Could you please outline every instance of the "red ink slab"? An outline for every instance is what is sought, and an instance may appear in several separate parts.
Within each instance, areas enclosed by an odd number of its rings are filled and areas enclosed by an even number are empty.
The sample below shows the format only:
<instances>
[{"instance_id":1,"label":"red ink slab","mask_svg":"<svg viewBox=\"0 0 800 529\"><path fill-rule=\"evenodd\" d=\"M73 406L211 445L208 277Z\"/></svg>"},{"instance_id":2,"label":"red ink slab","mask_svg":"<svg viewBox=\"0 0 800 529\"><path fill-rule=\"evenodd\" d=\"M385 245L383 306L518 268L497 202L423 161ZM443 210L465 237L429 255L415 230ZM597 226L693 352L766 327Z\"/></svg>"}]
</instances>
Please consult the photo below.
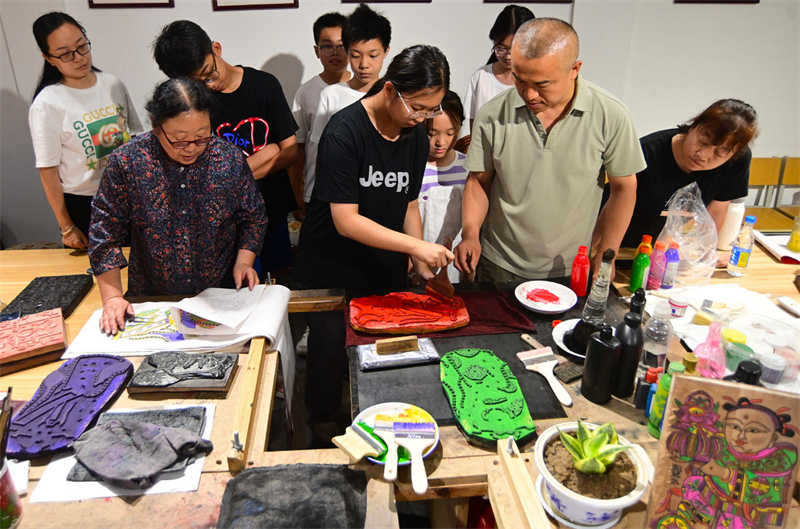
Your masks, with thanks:
<instances>
[{"instance_id":1,"label":"red ink slab","mask_svg":"<svg viewBox=\"0 0 800 529\"><path fill-rule=\"evenodd\" d=\"M350 301L350 323L354 330L370 333L409 334L435 332L463 327L469 323L469 316L463 300L456 295L446 303L432 296L407 292L397 292L381 296L376 295L360 298L355 298Z\"/></svg>"}]
</instances>

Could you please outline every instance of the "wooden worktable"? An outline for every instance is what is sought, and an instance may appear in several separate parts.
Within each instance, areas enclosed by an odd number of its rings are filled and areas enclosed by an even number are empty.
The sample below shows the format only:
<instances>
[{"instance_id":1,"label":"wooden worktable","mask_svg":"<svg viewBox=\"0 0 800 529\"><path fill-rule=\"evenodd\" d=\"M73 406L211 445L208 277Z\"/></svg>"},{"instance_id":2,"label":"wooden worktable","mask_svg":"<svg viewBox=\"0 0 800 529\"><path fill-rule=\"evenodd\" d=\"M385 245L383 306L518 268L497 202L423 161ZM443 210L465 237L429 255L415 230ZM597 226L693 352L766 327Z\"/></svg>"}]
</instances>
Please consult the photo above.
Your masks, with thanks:
<instances>
[{"instance_id":1,"label":"wooden worktable","mask_svg":"<svg viewBox=\"0 0 800 529\"><path fill-rule=\"evenodd\" d=\"M223 455L228 448L225 425L232 421L226 411L234 405L240 380L235 380L228 399L211 399L208 395L180 394L171 396L170 403L217 402L213 438L215 450L206 460L198 492L30 505L24 500L23 528L28 527L213 527L216 522L225 485L230 477ZM495 453L468 445L456 427L442 427L440 444L426 462L429 478L429 490L424 498L455 500L491 493L493 508L502 526L521 527L522 523ZM73 256L66 250L0 251L0 299L7 303L36 276L84 273L89 266L86 256ZM566 409L568 418L536 421L540 432L555 424L579 418L597 423L613 421L621 435L642 445L654 461L658 442L647 433L643 413L617 398L601 408L576 395L577 383L567 389L574 397L574 407ZM256 433L259 444L249 458L255 466L300 463L346 464L348 459L338 450L307 450L267 452L266 445L278 355L271 352L266 363L263 396L260 400ZM788 295L800 301L800 295L792 282L795 266L780 264L757 246L745 277L734 280L723 270L715 272L712 282L734 281L751 290L777 296ZM395 496L398 501L422 499L413 493L407 468L401 468L391 496L392 485L371 478L368 489L369 503L367 527L396 527ZM341 309L345 300L341 292L293 292L289 312ZM0 387L13 385L15 398L30 398L44 376L60 365L53 363L0 378ZM68 337L74 338L86 320L101 304L98 289L94 288L67 321ZM627 511L618 528L637 528L645 525L645 502L641 502ZM153 404L148 397L123 394L114 407L147 407ZM46 462L36 461L32 468L30 490L34 488ZM380 469L368 464L360 464L370 477L378 477ZM622 295L626 294L624 273L619 273L616 283ZM538 470L531 456L525 463L535 479ZM798 526L798 508L791 511L789 526ZM137 366L142 359L131 358Z\"/></svg>"}]
</instances>

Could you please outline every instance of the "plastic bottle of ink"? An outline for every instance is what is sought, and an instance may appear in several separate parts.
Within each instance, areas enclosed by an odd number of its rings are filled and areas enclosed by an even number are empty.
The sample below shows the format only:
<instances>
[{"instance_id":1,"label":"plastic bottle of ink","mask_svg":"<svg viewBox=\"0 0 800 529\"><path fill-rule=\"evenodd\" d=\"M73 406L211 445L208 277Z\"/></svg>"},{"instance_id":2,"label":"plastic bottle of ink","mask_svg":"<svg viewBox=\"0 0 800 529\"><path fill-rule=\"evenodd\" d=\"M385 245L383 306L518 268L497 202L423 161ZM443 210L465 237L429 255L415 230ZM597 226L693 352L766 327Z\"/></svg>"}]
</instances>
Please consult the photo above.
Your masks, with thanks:
<instances>
[{"instance_id":1,"label":"plastic bottle of ink","mask_svg":"<svg viewBox=\"0 0 800 529\"><path fill-rule=\"evenodd\" d=\"M648 235L643 235L642 238L640 245L645 245L649 249L648 253L652 253L653 249L652 240L652 236Z\"/></svg>"},{"instance_id":2,"label":"plastic bottle of ink","mask_svg":"<svg viewBox=\"0 0 800 529\"><path fill-rule=\"evenodd\" d=\"M633 262L629 286L629 290L634 293L638 288L647 287L646 283L649 276L650 265L651 265L649 256L651 249L643 243L639 247L638 252Z\"/></svg>"},{"instance_id":3,"label":"plastic bottle of ink","mask_svg":"<svg viewBox=\"0 0 800 529\"><path fill-rule=\"evenodd\" d=\"M656 392L652 400L650 412L648 419L648 432L655 438L660 438L664 412L672 380L674 374L684 373L684 365L673 361L669 366L667 373L660 378Z\"/></svg>"},{"instance_id":4,"label":"plastic bottle of ink","mask_svg":"<svg viewBox=\"0 0 800 529\"><path fill-rule=\"evenodd\" d=\"M580 246L577 254L572 264L572 268L570 288L578 297L582 297L586 295L587 291L590 269L590 262L588 256L588 246Z\"/></svg>"},{"instance_id":5,"label":"plastic bottle of ink","mask_svg":"<svg viewBox=\"0 0 800 529\"><path fill-rule=\"evenodd\" d=\"M657 290L661 288L662 282L665 274L666 264L666 252L667 246L665 241L658 241L655 246L655 250L650 257L650 269L647 281L647 290Z\"/></svg>"},{"instance_id":6,"label":"plastic bottle of ink","mask_svg":"<svg viewBox=\"0 0 800 529\"><path fill-rule=\"evenodd\" d=\"M728 273L735 277L740 277L744 275L751 253L752 247L754 243L753 226L756 221L756 217L751 215L745 216L745 222L734 242L729 263L727 269Z\"/></svg>"},{"instance_id":7,"label":"plastic bottle of ink","mask_svg":"<svg viewBox=\"0 0 800 529\"><path fill-rule=\"evenodd\" d=\"M616 327L616 337L620 343L619 353L615 361L614 374L613 395L622 399L628 398L633 394L638 364L642 355L644 343L644 337L641 324L643 318L638 314L629 312L624 315L624 321Z\"/></svg>"},{"instance_id":8,"label":"plastic bottle of ink","mask_svg":"<svg viewBox=\"0 0 800 529\"><path fill-rule=\"evenodd\" d=\"M620 347L620 342L613 335L612 328L607 324L602 324L600 331L592 334L589 339L584 366L584 373L582 378L580 392L587 399L597 404L605 404L611 400L613 371L615 358Z\"/></svg>"},{"instance_id":9,"label":"plastic bottle of ink","mask_svg":"<svg viewBox=\"0 0 800 529\"><path fill-rule=\"evenodd\" d=\"M679 243L675 241L671 241L669 244L669 248L666 252L666 264L661 286L662 289L671 289L674 285L680 261Z\"/></svg>"},{"instance_id":10,"label":"plastic bottle of ink","mask_svg":"<svg viewBox=\"0 0 800 529\"><path fill-rule=\"evenodd\" d=\"M660 368L649 368L644 376L638 380L634 400L634 404L637 409L646 409L649 394L651 385L657 383L659 372L664 371Z\"/></svg>"},{"instance_id":11,"label":"plastic bottle of ink","mask_svg":"<svg viewBox=\"0 0 800 529\"><path fill-rule=\"evenodd\" d=\"M582 320L593 325L598 325L604 321L607 305L611 279L611 274L612 262L616 255L614 251L610 249L606 249L603 253L601 266L597 277L595 280L585 304L582 316Z\"/></svg>"},{"instance_id":12,"label":"plastic bottle of ink","mask_svg":"<svg viewBox=\"0 0 800 529\"><path fill-rule=\"evenodd\" d=\"M634 312L640 315L644 315L644 310L646 303L646 292L644 288L638 288L632 296L630 304L630 312Z\"/></svg>"},{"instance_id":13,"label":"plastic bottle of ink","mask_svg":"<svg viewBox=\"0 0 800 529\"><path fill-rule=\"evenodd\" d=\"M651 384L648 392L647 401L644 413L645 418L649 418L652 407L652 403L656 392L658 388L658 383L664 374L662 368L658 368L659 372L657 376L656 382Z\"/></svg>"},{"instance_id":14,"label":"plastic bottle of ink","mask_svg":"<svg viewBox=\"0 0 800 529\"><path fill-rule=\"evenodd\" d=\"M722 322L712 322L709 327L706 340L695 348L694 353L698 358L697 369L701 376L707 378L722 379L725 371L725 354L721 344L721 340Z\"/></svg>"},{"instance_id":15,"label":"plastic bottle of ink","mask_svg":"<svg viewBox=\"0 0 800 529\"><path fill-rule=\"evenodd\" d=\"M664 367L667 353L669 345L673 338L674 332L672 325L670 321L672 313L670 305L666 302L661 302L656 306L652 316L647 322L644 327L644 352L642 360L643 364L648 367Z\"/></svg>"}]
</instances>

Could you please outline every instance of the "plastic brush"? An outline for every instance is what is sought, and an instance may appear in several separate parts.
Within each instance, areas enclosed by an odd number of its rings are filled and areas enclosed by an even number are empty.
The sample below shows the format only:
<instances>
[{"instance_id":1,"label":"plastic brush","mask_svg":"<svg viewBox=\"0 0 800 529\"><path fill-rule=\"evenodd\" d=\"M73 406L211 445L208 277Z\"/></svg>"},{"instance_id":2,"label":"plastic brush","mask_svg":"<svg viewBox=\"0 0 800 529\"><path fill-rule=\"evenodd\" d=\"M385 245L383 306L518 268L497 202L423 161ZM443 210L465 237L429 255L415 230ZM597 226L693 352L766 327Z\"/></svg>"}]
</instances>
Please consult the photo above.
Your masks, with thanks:
<instances>
[{"instance_id":1,"label":"plastic brush","mask_svg":"<svg viewBox=\"0 0 800 529\"><path fill-rule=\"evenodd\" d=\"M377 414L374 419L373 433L379 437L385 442L387 449L385 460L384 479L390 482L395 480L397 476L397 468L398 460L397 445L395 440L394 425L395 417L385 414Z\"/></svg>"},{"instance_id":2,"label":"plastic brush","mask_svg":"<svg viewBox=\"0 0 800 529\"><path fill-rule=\"evenodd\" d=\"M449 304L454 295L454 287L451 282L448 275L448 267L444 266L440 270L432 279L428 280L426 287L426 294L434 297L445 303ZM451 237L447 237L444 242L444 246L451 251L453 242Z\"/></svg>"},{"instance_id":3,"label":"plastic brush","mask_svg":"<svg viewBox=\"0 0 800 529\"><path fill-rule=\"evenodd\" d=\"M428 488L427 475L423 460L423 452L435 442L436 426L433 422L408 422L394 421L394 428L395 442L409 451L411 463L411 479L413 490L419 495L424 494Z\"/></svg>"},{"instance_id":4,"label":"plastic brush","mask_svg":"<svg viewBox=\"0 0 800 529\"><path fill-rule=\"evenodd\" d=\"M556 378L554 374L554 369L558 363L558 359L550 347L540 347L539 349L517 353L517 357L522 361L527 370L539 373L544 376L560 403L565 406L571 407L573 403L571 396ZM535 342L540 346L542 345Z\"/></svg>"},{"instance_id":5,"label":"plastic brush","mask_svg":"<svg viewBox=\"0 0 800 529\"><path fill-rule=\"evenodd\" d=\"M353 464L368 456L376 457L384 451L383 446L357 422L346 428L346 434L332 438L332 442L347 454Z\"/></svg>"}]
</instances>

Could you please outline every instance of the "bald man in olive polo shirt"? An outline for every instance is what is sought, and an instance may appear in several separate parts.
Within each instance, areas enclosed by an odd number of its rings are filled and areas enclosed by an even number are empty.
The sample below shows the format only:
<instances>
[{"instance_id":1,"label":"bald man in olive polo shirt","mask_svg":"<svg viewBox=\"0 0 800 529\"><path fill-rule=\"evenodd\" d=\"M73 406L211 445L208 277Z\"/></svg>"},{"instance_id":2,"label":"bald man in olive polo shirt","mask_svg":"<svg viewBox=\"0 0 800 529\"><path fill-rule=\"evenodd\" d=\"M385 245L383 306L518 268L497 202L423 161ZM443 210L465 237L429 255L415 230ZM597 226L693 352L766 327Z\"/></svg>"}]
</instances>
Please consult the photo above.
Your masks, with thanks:
<instances>
[{"instance_id":1,"label":"bald man in olive polo shirt","mask_svg":"<svg viewBox=\"0 0 800 529\"><path fill-rule=\"evenodd\" d=\"M631 218L636 198L636 174L646 167L635 127L626 107L612 95L579 76L582 62L578 60L578 38L572 26L558 19L538 18L524 24L515 35L512 47L512 71L516 88L499 95L482 107L477 115L465 167L470 171L463 197L463 241L455 250L457 268L468 275L477 272L477 281L503 281L565 277L571 274L571 263L580 246L590 244L601 201L605 173L609 176L611 193L608 206L613 218L598 229L596 250L618 249ZM600 250L593 261L593 269L599 270Z\"/></svg>"}]
</instances>

